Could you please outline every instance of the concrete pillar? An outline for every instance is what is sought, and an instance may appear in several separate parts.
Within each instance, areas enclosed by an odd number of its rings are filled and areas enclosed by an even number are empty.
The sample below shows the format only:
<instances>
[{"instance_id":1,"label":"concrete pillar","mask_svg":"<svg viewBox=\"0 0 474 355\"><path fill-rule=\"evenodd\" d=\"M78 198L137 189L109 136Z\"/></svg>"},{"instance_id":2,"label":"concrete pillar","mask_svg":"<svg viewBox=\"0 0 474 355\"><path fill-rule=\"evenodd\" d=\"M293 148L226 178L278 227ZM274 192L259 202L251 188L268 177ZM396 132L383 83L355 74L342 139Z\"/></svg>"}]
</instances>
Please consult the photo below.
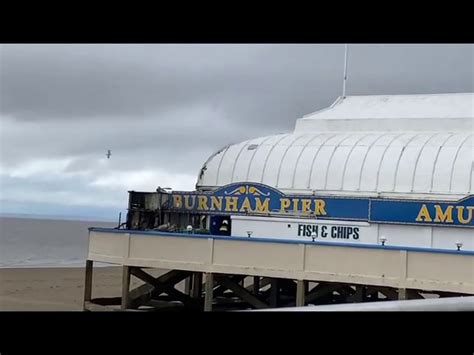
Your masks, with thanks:
<instances>
[{"instance_id":1,"label":"concrete pillar","mask_svg":"<svg viewBox=\"0 0 474 355\"><path fill-rule=\"evenodd\" d=\"M200 272L194 272L192 276L192 282L191 297L196 298L200 298L202 294L202 273Z\"/></svg>"},{"instance_id":2,"label":"concrete pillar","mask_svg":"<svg viewBox=\"0 0 474 355\"><path fill-rule=\"evenodd\" d=\"M122 281L122 297L121 308L122 310L126 310L129 306L129 297L130 277L131 277L130 272L130 267L128 266L123 266Z\"/></svg>"},{"instance_id":3,"label":"concrete pillar","mask_svg":"<svg viewBox=\"0 0 474 355\"><path fill-rule=\"evenodd\" d=\"M84 295L83 306L84 310L85 308L85 304L86 302L90 302L92 298L92 290L93 270L93 261L91 260L86 260L85 277Z\"/></svg>"},{"instance_id":4,"label":"concrete pillar","mask_svg":"<svg viewBox=\"0 0 474 355\"><path fill-rule=\"evenodd\" d=\"M214 281L214 277L213 273L206 273L205 288L205 292L204 311L207 312L212 312L213 295Z\"/></svg>"},{"instance_id":5,"label":"concrete pillar","mask_svg":"<svg viewBox=\"0 0 474 355\"><path fill-rule=\"evenodd\" d=\"M254 276L253 279L253 294L258 295L260 288L260 277L258 276Z\"/></svg>"},{"instance_id":6,"label":"concrete pillar","mask_svg":"<svg viewBox=\"0 0 474 355\"><path fill-rule=\"evenodd\" d=\"M296 302L296 306L299 307L305 306L306 284L308 283L304 280L297 280Z\"/></svg>"},{"instance_id":7,"label":"concrete pillar","mask_svg":"<svg viewBox=\"0 0 474 355\"><path fill-rule=\"evenodd\" d=\"M184 292L186 295L190 295L191 293L191 277L187 277L186 279L185 277L184 284Z\"/></svg>"},{"instance_id":8,"label":"concrete pillar","mask_svg":"<svg viewBox=\"0 0 474 355\"><path fill-rule=\"evenodd\" d=\"M398 299L401 300L406 300L407 298L407 290L404 288L399 288L398 291Z\"/></svg>"},{"instance_id":9,"label":"concrete pillar","mask_svg":"<svg viewBox=\"0 0 474 355\"><path fill-rule=\"evenodd\" d=\"M279 297L279 283L277 278L272 278L271 280L270 299L270 307L278 307L279 301L278 303Z\"/></svg>"}]
</instances>

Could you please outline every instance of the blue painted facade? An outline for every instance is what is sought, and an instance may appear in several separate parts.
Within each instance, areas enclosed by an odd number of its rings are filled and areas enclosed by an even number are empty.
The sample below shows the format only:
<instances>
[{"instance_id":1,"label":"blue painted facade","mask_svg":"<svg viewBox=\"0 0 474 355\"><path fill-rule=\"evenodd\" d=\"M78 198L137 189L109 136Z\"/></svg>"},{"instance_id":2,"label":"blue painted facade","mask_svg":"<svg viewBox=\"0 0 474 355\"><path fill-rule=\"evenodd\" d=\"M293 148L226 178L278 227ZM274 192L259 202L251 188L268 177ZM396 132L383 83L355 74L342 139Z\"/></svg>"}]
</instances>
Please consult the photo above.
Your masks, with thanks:
<instances>
[{"instance_id":1,"label":"blue painted facade","mask_svg":"<svg viewBox=\"0 0 474 355\"><path fill-rule=\"evenodd\" d=\"M193 192L177 191L172 192L168 207L171 211L221 215L249 214L254 215L271 215L275 214L292 217L306 217L318 219L327 219L355 221L362 221L378 223L448 226L474 228L474 195L465 197L457 202L413 200L400 200L381 198L360 198L308 195L287 195L276 189L262 184L244 183L229 184L211 192Z\"/></svg>"}]
</instances>

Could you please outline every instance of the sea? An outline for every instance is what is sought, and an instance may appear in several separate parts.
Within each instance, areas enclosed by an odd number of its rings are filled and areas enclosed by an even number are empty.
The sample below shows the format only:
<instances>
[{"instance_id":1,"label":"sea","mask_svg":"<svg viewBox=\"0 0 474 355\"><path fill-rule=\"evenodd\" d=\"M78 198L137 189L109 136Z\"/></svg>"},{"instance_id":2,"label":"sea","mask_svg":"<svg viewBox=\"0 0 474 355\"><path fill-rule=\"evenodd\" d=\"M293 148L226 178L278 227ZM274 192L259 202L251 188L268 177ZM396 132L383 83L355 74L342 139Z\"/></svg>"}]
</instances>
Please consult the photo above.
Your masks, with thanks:
<instances>
[{"instance_id":1,"label":"sea","mask_svg":"<svg viewBox=\"0 0 474 355\"><path fill-rule=\"evenodd\" d=\"M88 232L88 227L116 227L118 223L110 221L96 221L68 219L59 219L39 217L0 217L0 268L41 267L83 267L85 263L87 250Z\"/></svg>"}]
</instances>

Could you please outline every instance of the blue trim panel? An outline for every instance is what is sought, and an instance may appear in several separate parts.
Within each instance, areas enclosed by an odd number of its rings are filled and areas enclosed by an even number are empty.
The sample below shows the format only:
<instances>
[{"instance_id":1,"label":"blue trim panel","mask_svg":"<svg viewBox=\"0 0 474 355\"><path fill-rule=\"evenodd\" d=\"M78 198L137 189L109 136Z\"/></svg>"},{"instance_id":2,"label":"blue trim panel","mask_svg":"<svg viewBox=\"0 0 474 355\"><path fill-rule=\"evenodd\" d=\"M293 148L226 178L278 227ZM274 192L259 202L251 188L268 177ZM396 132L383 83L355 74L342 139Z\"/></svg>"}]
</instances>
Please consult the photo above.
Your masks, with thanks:
<instances>
[{"instance_id":1,"label":"blue trim panel","mask_svg":"<svg viewBox=\"0 0 474 355\"><path fill-rule=\"evenodd\" d=\"M171 211L182 213L193 213L219 215L250 214L263 216L273 213L280 213L285 217L306 217L320 219L366 221L372 223L380 223L474 228L474 195L466 196L457 201L385 198L375 197L365 197L310 195L287 195L272 187L257 183L239 182L229 184L212 191L201 192L197 191L173 191L166 207Z\"/></svg>"}]
</instances>

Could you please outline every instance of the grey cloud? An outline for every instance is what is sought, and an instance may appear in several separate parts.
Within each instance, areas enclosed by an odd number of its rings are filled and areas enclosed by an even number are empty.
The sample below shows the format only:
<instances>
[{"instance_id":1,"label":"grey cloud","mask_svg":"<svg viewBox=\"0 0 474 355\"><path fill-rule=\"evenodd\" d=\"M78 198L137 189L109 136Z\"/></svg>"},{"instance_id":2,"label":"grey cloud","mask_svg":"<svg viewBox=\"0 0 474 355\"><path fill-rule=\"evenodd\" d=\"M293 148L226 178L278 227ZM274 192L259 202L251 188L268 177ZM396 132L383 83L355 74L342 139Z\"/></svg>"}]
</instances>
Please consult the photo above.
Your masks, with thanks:
<instances>
[{"instance_id":1,"label":"grey cloud","mask_svg":"<svg viewBox=\"0 0 474 355\"><path fill-rule=\"evenodd\" d=\"M57 45L53 46L3 46L2 57L2 92L4 112L14 114L19 118L33 119L44 118L85 117L93 115L118 116L133 114L137 117L166 109L171 106L202 101L218 103L224 92L246 90L252 87L245 74L246 64L250 71L248 75L252 75L252 54L259 52L246 47L210 46L175 46L171 45L151 46L100 46Z\"/></svg>"},{"instance_id":2,"label":"grey cloud","mask_svg":"<svg viewBox=\"0 0 474 355\"><path fill-rule=\"evenodd\" d=\"M273 120L280 121L318 108L340 94L343 58L343 45L101 45L4 45L1 54L1 83L2 111L21 119L49 119L84 118L102 116L115 119L132 115L138 119L153 113L158 114L173 107L197 102L226 107L230 105L234 112L242 114L242 121L248 117L248 108L268 110L271 103L281 107L282 114L273 116ZM388 93L413 92L470 91L473 86L472 72L473 52L471 45L351 45L350 52L348 90L352 94ZM267 116L263 115L262 120L267 123Z\"/></svg>"},{"instance_id":3,"label":"grey cloud","mask_svg":"<svg viewBox=\"0 0 474 355\"><path fill-rule=\"evenodd\" d=\"M68 123L55 121L37 122L26 122L4 121L3 131L7 132L1 141L2 165L7 166L17 166L27 161L46 157L51 158L71 157L75 159L70 169L76 169L94 165L100 159L104 159L106 150L112 149L111 166L121 169L153 168L157 167L189 173L195 173L207 156L223 145L235 140L235 134L239 137L259 135L258 131L244 133L249 128L236 122L231 122L221 127L221 132L217 132L220 127L214 121L218 119L218 114L213 114L210 120L206 113L199 114L197 108L194 117L192 109L188 111L170 114L160 122L156 122L153 117L142 120L128 120L116 124L106 120L96 120L92 126L79 121ZM179 129L176 122L181 122L183 129ZM212 130L217 131L212 135Z\"/></svg>"}]
</instances>

